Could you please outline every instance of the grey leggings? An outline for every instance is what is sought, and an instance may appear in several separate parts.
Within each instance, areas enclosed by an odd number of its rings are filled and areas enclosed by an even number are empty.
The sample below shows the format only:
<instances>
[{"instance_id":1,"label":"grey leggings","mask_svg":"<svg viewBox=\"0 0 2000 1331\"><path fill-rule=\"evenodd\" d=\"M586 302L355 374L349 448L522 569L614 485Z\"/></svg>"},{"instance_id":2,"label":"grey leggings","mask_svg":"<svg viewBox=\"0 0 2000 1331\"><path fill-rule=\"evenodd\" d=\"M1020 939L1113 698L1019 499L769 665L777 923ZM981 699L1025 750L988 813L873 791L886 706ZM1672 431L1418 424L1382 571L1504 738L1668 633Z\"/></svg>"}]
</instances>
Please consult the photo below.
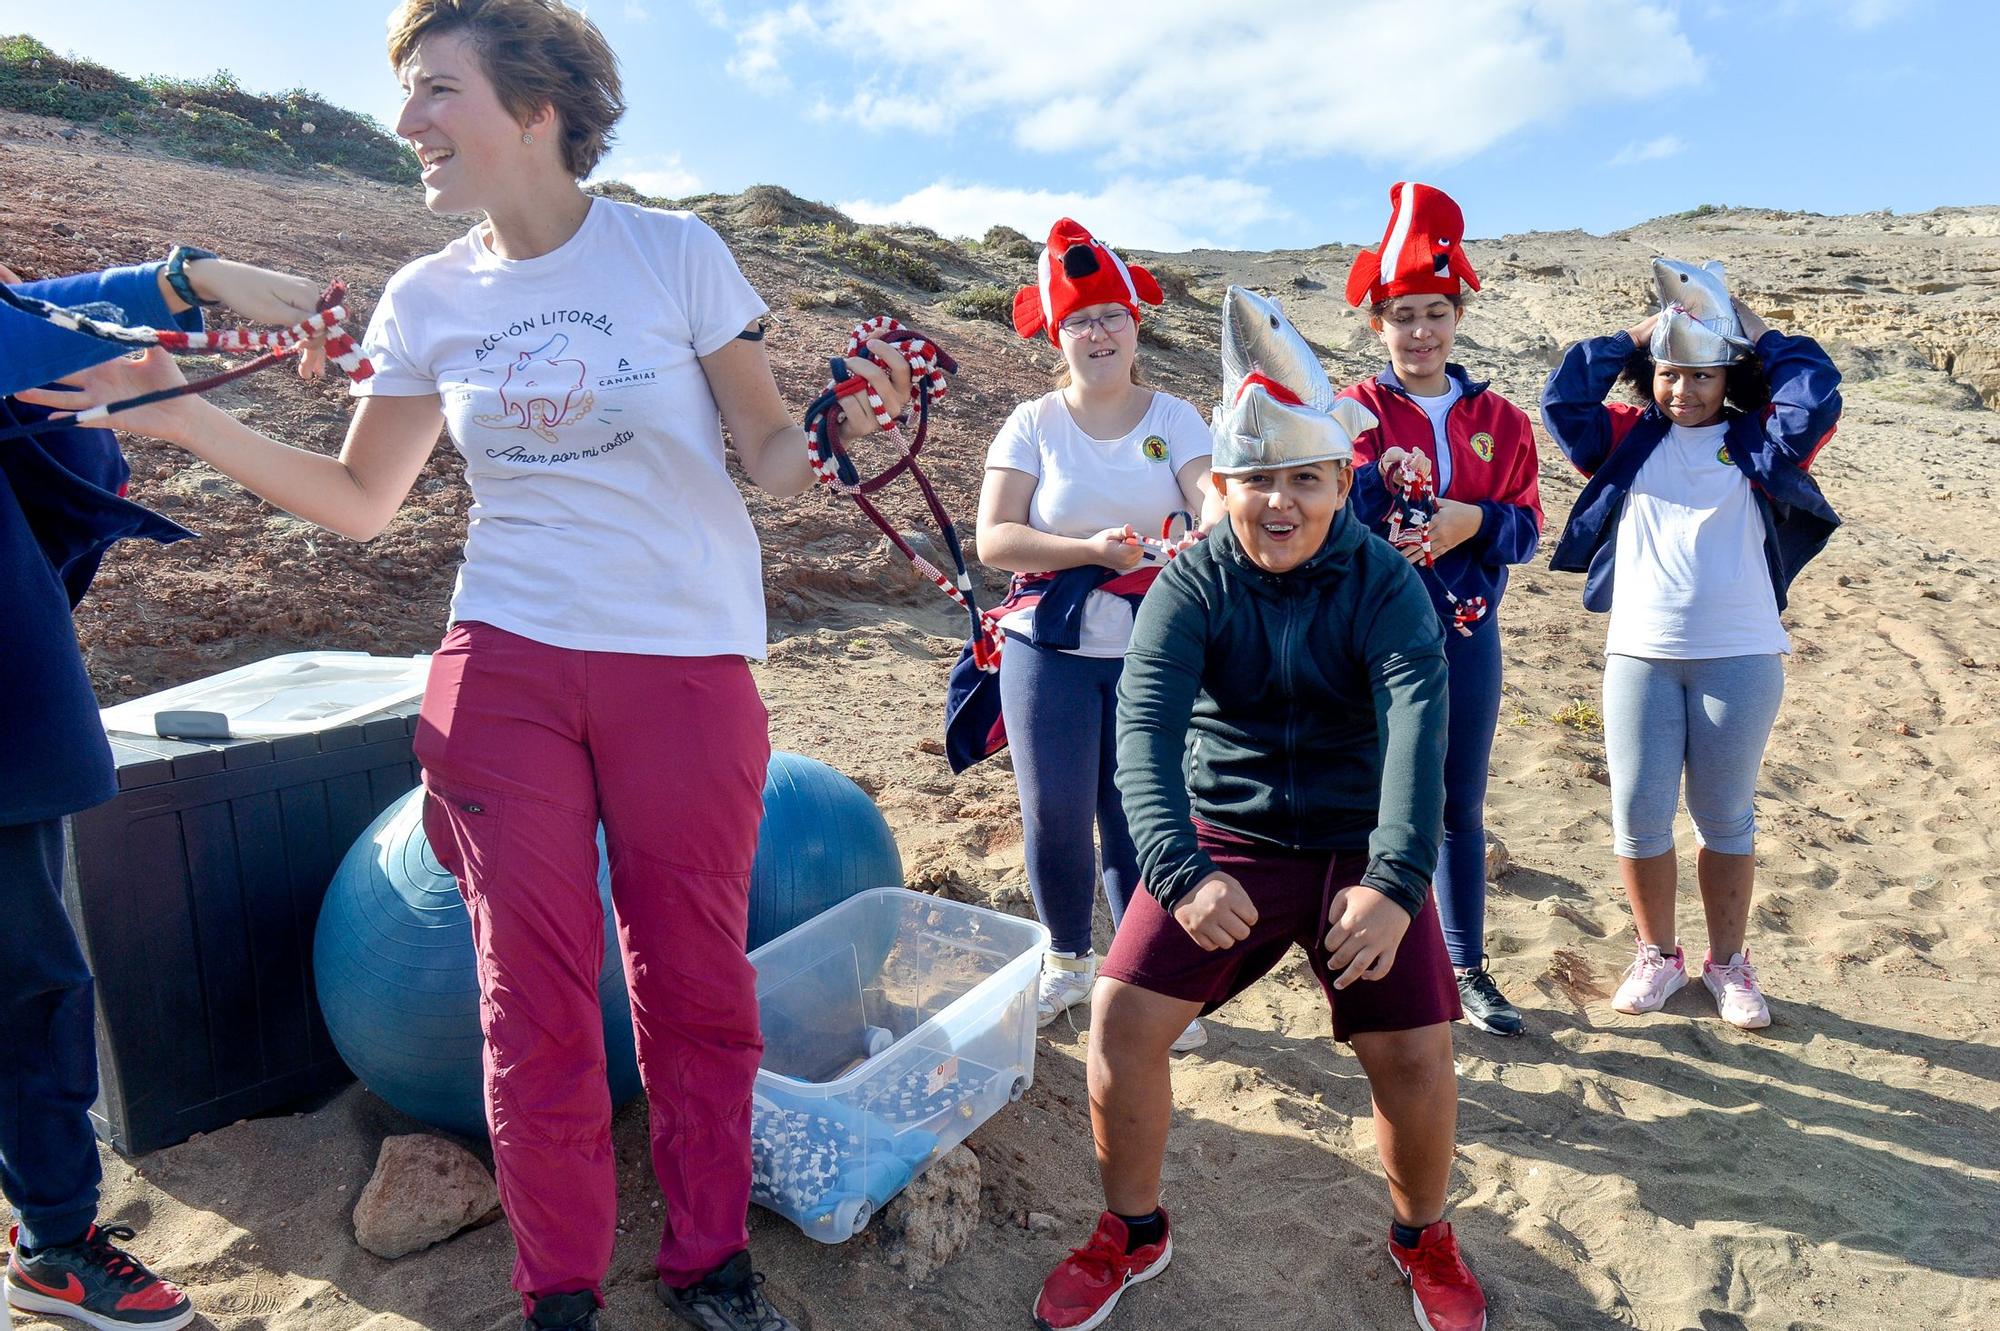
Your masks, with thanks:
<instances>
[{"instance_id":1,"label":"grey leggings","mask_svg":"<svg viewBox=\"0 0 2000 1331\"><path fill-rule=\"evenodd\" d=\"M1616 854L1629 858L1648 858L1674 850L1673 823L1684 771L1687 803L1699 844L1719 853L1751 854L1754 842L1754 788L1764 749L1782 698L1785 672L1779 654L1763 654L1688 660L1609 655L1604 677L1604 722Z\"/></svg>"}]
</instances>

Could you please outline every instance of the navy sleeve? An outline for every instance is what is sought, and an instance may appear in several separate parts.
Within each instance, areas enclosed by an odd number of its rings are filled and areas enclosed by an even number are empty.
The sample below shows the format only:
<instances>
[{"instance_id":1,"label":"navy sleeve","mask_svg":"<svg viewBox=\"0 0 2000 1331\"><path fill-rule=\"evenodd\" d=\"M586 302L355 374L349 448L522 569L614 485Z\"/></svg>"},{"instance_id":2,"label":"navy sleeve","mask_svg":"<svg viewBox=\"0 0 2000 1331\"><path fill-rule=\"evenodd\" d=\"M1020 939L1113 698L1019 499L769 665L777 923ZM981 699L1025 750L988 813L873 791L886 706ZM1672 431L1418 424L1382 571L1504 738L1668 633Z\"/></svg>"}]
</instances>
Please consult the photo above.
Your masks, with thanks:
<instances>
[{"instance_id":1,"label":"navy sleeve","mask_svg":"<svg viewBox=\"0 0 2000 1331\"><path fill-rule=\"evenodd\" d=\"M62 380L65 375L126 353L131 347L58 328L42 319L7 306L0 306L0 396ZM121 309L123 324L200 331L203 326L199 309L191 309L178 316L171 314L159 289L158 274L165 264L157 262L17 285L16 292L54 304L70 307L104 301Z\"/></svg>"},{"instance_id":2,"label":"navy sleeve","mask_svg":"<svg viewBox=\"0 0 2000 1331\"><path fill-rule=\"evenodd\" d=\"M1609 454L1614 442L1611 418L1604 405L1635 346L1623 330L1606 337L1588 339L1572 345L1547 381L1541 399L1541 414L1546 430L1578 470L1588 477L1596 472Z\"/></svg>"},{"instance_id":3,"label":"navy sleeve","mask_svg":"<svg viewBox=\"0 0 2000 1331\"><path fill-rule=\"evenodd\" d=\"M1365 527L1380 534L1385 529L1391 505L1388 490L1381 478L1379 462L1372 461L1354 468L1350 502L1356 516Z\"/></svg>"},{"instance_id":4,"label":"navy sleeve","mask_svg":"<svg viewBox=\"0 0 2000 1331\"><path fill-rule=\"evenodd\" d=\"M1771 391L1771 409L1765 421L1765 433L1777 453L1794 466L1805 467L1841 414L1840 372L1813 338L1789 336L1771 329L1755 345Z\"/></svg>"},{"instance_id":5,"label":"navy sleeve","mask_svg":"<svg viewBox=\"0 0 2000 1331\"><path fill-rule=\"evenodd\" d=\"M1497 565L1526 563L1532 558L1538 546L1541 532L1540 515L1527 506L1491 500L1480 500L1476 505L1482 510L1483 522L1477 538L1482 544L1481 555L1486 562Z\"/></svg>"}]
</instances>

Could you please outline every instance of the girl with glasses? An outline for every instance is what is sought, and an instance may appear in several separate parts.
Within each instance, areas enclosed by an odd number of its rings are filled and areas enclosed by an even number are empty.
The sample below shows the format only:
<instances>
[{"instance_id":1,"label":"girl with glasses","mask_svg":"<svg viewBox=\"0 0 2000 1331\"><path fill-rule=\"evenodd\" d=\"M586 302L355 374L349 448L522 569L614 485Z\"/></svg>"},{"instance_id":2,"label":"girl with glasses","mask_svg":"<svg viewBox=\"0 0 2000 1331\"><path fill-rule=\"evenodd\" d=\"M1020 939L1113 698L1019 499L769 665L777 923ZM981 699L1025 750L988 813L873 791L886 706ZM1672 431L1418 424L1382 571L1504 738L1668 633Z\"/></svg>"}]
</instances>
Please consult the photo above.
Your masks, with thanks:
<instances>
[{"instance_id":1,"label":"girl with glasses","mask_svg":"<svg viewBox=\"0 0 2000 1331\"><path fill-rule=\"evenodd\" d=\"M1000 679L1002 713L1021 798L1028 879L1038 913L1053 935L1038 992L1038 1024L1045 1026L1088 998L1097 972L1091 921L1100 877L1115 929L1137 882L1135 852L1113 780L1116 694L1137 601L1157 571L1139 537L1159 534L1178 512L1199 514L1205 505L1210 431L1192 405L1142 384L1136 359L1140 302L1158 305L1163 296L1154 278L1065 218L1055 224L1039 260L1039 282L1015 295L1014 325L1022 337L1048 336L1062 352L1066 368L1056 390L1016 408L990 447L978 515L977 548L981 561L1017 575L997 622L1007 637ZM1206 1038L1198 1023L1190 1023L1175 1048L1192 1049Z\"/></svg>"}]
</instances>

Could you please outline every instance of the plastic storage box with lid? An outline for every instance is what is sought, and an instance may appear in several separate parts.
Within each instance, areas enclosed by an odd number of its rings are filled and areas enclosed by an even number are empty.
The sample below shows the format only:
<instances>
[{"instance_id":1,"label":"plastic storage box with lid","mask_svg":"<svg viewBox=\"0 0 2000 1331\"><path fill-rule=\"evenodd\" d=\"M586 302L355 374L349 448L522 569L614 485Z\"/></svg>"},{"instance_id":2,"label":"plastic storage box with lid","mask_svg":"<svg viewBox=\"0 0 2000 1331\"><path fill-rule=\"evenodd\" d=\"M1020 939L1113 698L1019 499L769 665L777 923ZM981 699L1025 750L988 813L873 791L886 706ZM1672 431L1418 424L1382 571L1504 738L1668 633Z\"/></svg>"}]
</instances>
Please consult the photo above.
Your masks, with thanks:
<instances>
[{"instance_id":1,"label":"plastic storage box with lid","mask_svg":"<svg viewBox=\"0 0 2000 1331\"><path fill-rule=\"evenodd\" d=\"M1040 923L891 886L860 893L753 951L765 1049L753 1096L753 1201L790 1219L811 1238L836 1244L860 1232L873 1214L913 1178L1032 1084L1036 1033L1033 991L1050 935Z\"/></svg>"},{"instance_id":2,"label":"plastic storage box with lid","mask_svg":"<svg viewBox=\"0 0 2000 1331\"><path fill-rule=\"evenodd\" d=\"M101 1095L92 1113L100 1134L128 1155L148 1151L342 1084L350 1075L331 1044L316 1004L311 966L314 925L322 897L341 856L377 813L418 783L412 747L423 658L371 658L361 653L299 653L248 666L105 711L120 792L110 801L69 819L65 901L96 979ZM224 736L267 730L273 738L167 739L156 731Z\"/></svg>"}]
</instances>

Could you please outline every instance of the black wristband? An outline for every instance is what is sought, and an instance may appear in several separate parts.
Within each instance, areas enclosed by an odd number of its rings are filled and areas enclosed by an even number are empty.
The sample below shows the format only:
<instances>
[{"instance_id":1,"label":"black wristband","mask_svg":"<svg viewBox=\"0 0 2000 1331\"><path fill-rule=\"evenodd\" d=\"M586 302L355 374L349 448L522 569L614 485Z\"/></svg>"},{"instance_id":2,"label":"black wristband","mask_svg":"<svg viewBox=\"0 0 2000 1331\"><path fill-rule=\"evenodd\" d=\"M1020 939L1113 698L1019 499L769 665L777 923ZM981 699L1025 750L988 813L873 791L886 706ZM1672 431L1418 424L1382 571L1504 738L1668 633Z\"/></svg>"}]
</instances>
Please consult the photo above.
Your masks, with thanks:
<instances>
[{"instance_id":1,"label":"black wristband","mask_svg":"<svg viewBox=\"0 0 2000 1331\"><path fill-rule=\"evenodd\" d=\"M211 251L191 246L177 246L169 254L165 271L165 278L170 288L184 301L191 306L202 307L215 305L220 302L200 298L185 274L184 267L187 262L199 259L218 259L219 255Z\"/></svg>"}]
</instances>

